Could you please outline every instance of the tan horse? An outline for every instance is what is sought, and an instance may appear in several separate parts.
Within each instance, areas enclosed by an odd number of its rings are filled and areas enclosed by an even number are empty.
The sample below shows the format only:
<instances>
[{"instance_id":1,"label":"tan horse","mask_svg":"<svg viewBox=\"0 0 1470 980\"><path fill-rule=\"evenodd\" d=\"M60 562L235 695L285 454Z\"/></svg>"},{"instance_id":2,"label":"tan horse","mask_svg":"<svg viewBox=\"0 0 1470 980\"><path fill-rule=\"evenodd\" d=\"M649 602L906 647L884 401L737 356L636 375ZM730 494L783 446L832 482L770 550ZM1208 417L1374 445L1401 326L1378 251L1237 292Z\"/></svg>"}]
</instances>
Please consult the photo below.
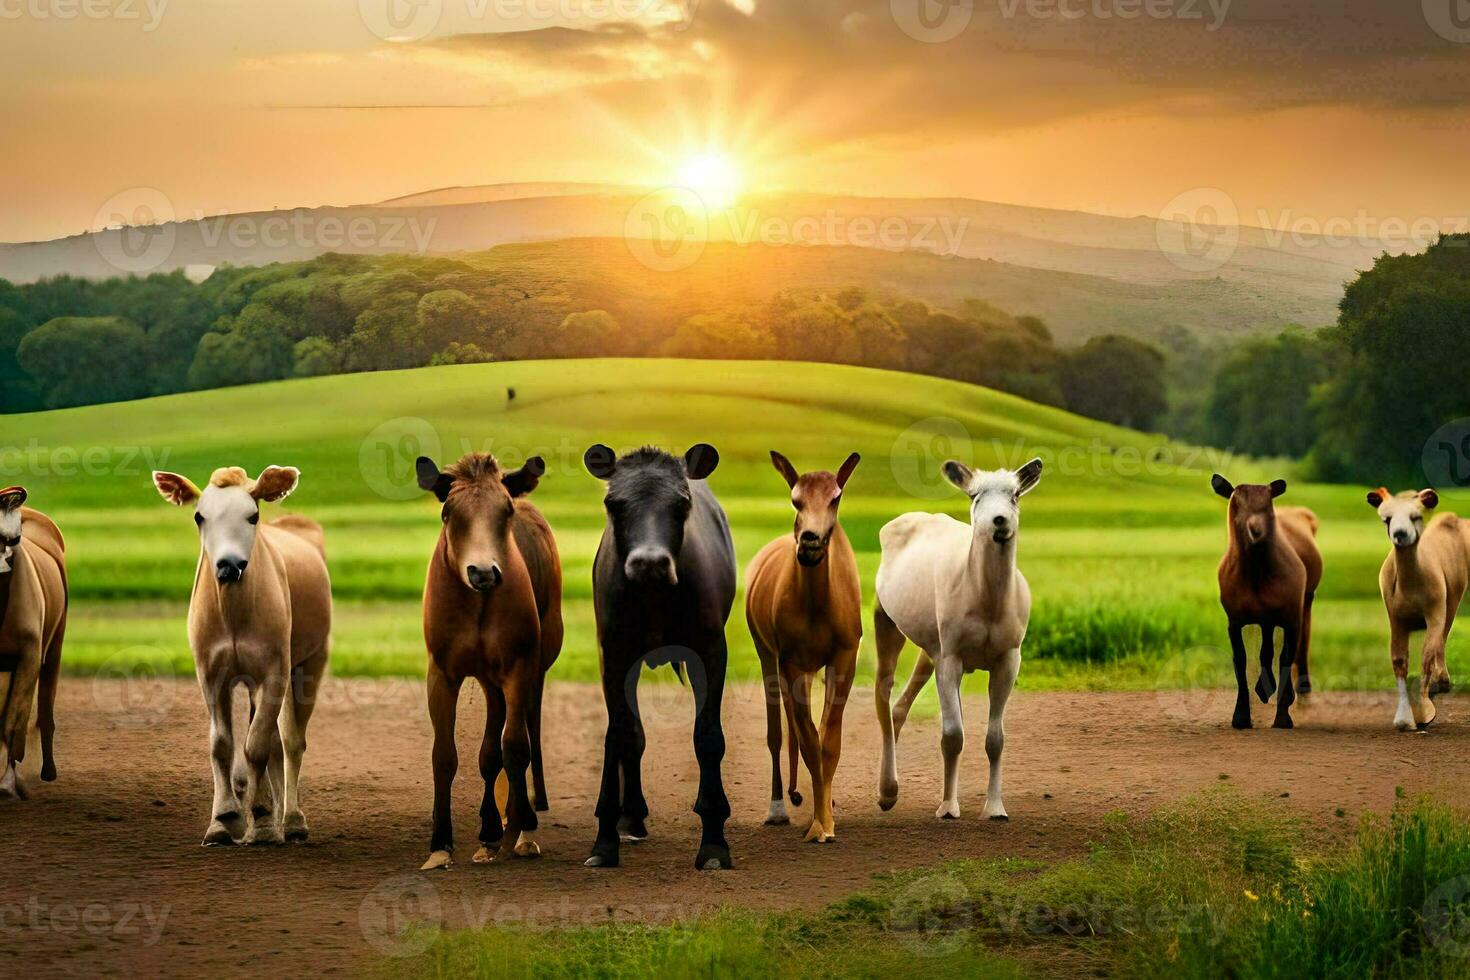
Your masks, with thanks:
<instances>
[{"instance_id":1,"label":"tan horse","mask_svg":"<svg viewBox=\"0 0 1470 980\"><path fill-rule=\"evenodd\" d=\"M796 788L796 751L799 746L813 786L813 819L804 839L812 843L836 840L831 790L840 753L843 714L853 680L861 632L861 588L855 554L837 518L842 491L861 457L851 453L835 475L824 471L799 475L784 455L771 451L772 463L788 484L796 514L793 535L776 538L761 550L748 566L746 578L746 619L761 662L766 689L768 745L772 761L772 794L767 824L788 824L781 786L781 703L791 731L790 798L794 806L802 802ZM819 736L810 711L811 686L817 672L825 669L825 699Z\"/></svg>"},{"instance_id":2,"label":"tan horse","mask_svg":"<svg viewBox=\"0 0 1470 980\"><path fill-rule=\"evenodd\" d=\"M332 605L321 527L306 518L290 515L260 525L260 504L285 499L297 486L300 472L292 467L268 466L253 480L239 467L217 469L203 492L181 475L156 471L152 478L161 495L176 506L192 506L202 545L189 610L188 630L198 678L210 717L213 802L204 845L267 844L307 840L308 827L299 805L299 778L305 747L305 733L328 661ZM239 776L231 776L236 760L231 705L233 690L240 683L250 692L252 708Z\"/></svg>"},{"instance_id":3,"label":"tan horse","mask_svg":"<svg viewBox=\"0 0 1470 980\"><path fill-rule=\"evenodd\" d=\"M540 716L545 674L560 653L563 636L560 561L551 530L535 506L526 499L546 470L541 457L531 457L518 471L503 473L494 455L471 453L443 472L426 456L416 462L419 485L441 501L443 525L427 573L424 597L424 629L429 658L427 671L428 703L433 726L434 801L431 854L421 869L448 868L453 848L451 789L458 764L455 728L458 695L466 678L478 681L486 695L487 715L478 764L485 783L476 863L539 855L536 811L548 808L541 753ZM508 783L505 804L508 819L503 823L495 786L503 771ZM527 796L526 773L529 763L534 783L535 807Z\"/></svg>"},{"instance_id":4,"label":"tan horse","mask_svg":"<svg viewBox=\"0 0 1470 980\"><path fill-rule=\"evenodd\" d=\"M0 798L28 796L17 769L24 758L33 705L35 701L42 748L41 778L48 782L56 778L53 750L55 699L66 620L68 599L63 538L57 526L42 513L23 506L28 492L19 486L0 490Z\"/></svg>"},{"instance_id":5,"label":"tan horse","mask_svg":"<svg viewBox=\"0 0 1470 980\"><path fill-rule=\"evenodd\" d=\"M1406 491L1394 496L1382 487L1367 494L1367 502L1375 508L1394 547L1380 569L1380 591L1389 617L1391 634L1390 651L1397 689L1397 706L1393 725L1403 732L1431 723L1437 711L1431 698L1452 688L1445 658L1446 643L1461 601L1470 582L1470 522L1451 513L1441 513L1426 525L1426 513L1439 505L1436 490ZM1420 629L1426 631L1421 661L1420 690L1417 702L1411 703L1407 688L1409 634Z\"/></svg>"}]
</instances>

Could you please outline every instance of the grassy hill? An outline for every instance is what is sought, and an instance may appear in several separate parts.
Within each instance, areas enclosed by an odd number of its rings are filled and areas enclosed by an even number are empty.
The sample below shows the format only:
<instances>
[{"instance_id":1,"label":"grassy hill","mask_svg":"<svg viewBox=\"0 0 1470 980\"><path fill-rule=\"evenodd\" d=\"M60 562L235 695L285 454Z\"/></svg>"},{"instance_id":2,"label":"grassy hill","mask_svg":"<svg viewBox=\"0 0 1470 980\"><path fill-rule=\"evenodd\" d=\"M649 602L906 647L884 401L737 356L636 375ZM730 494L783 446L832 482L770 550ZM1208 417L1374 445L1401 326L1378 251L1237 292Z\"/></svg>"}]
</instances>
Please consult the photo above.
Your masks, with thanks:
<instances>
[{"instance_id":1,"label":"grassy hill","mask_svg":"<svg viewBox=\"0 0 1470 980\"><path fill-rule=\"evenodd\" d=\"M857 368L790 363L593 360L488 364L296 381L9 417L0 480L28 485L34 505L55 516L67 535L74 600L65 662L72 671L192 670L183 619L198 545L188 513L167 506L150 486L150 468L174 469L202 482L217 465L292 464L304 471L300 489L281 507L323 522L338 603L333 670L340 674L421 674L424 657L418 606L424 567L438 531L437 505L412 485L412 459L422 451L445 463L468 449L489 449L513 465L532 453L546 457L549 472L534 496L555 529L566 569L567 645L553 676L590 681L597 668L589 588L591 558L602 526L601 487L580 465L583 449L599 440L624 450L647 442L680 450L698 440L717 445L723 461L709 483L729 511L741 566L771 537L790 533L790 504L766 452L779 447L800 469L833 468L852 450L864 454L842 506L843 521L858 550L868 603L881 524L915 508L965 516L965 501L937 473L950 455L982 467L1016 465L1037 454L1048 464L1039 488L1025 500L1018 556L1037 598L1021 684L1122 687L1212 685L1229 681L1228 653L1213 574L1224 541L1223 504L1208 488L1215 468L1239 482L1283 476L1281 467L1231 459L1087 420L984 389L929 378ZM1293 485L1285 499L1318 511L1327 572L1318 605L1313 672L1319 687L1387 688L1391 683L1375 572L1388 547L1358 488ZM739 605L729 627L733 677L759 676ZM865 639L862 676L871 677L872 650Z\"/></svg>"}]
</instances>

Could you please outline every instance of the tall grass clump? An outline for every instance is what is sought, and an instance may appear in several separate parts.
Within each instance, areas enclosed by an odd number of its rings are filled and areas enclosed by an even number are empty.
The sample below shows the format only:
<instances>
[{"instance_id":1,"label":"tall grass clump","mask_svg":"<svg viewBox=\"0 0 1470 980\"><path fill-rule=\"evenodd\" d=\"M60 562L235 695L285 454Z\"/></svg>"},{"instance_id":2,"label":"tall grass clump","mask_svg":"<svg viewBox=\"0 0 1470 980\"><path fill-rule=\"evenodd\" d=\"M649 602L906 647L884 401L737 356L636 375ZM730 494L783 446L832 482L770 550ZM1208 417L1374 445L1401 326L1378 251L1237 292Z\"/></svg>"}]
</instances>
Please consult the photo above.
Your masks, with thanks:
<instances>
[{"instance_id":1,"label":"tall grass clump","mask_svg":"<svg viewBox=\"0 0 1470 980\"><path fill-rule=\"evenodd\" d=\"M1366 818L1348 855L1307 864L1299 872L1285 874L1265 891L1245 891L1221 933L1177 933L1167 942L1138 946L1134 963L1138 974L1155 976L1267 978L1281 977L1366 978L1470 977L1470 823L1443 804L1422 800L1396 809L1387 820Z\"/></svg>"},{"instance_id":2,"label":"tall grass clump","mask_svg":"<svg viewBox=\"0 0 1470 980\"><path fill-rule=\"evenodd\" d=\"M1038 600L1027 630L1025 649L1027 656L1073 663L1111 663L1136 654L1164 655L1203 645L1214 635L1211 630L1215 623L1198 604L1185 602L1140 603L1111 600L1076 602L1049 602Z\"/></svg>"}]
</instances>

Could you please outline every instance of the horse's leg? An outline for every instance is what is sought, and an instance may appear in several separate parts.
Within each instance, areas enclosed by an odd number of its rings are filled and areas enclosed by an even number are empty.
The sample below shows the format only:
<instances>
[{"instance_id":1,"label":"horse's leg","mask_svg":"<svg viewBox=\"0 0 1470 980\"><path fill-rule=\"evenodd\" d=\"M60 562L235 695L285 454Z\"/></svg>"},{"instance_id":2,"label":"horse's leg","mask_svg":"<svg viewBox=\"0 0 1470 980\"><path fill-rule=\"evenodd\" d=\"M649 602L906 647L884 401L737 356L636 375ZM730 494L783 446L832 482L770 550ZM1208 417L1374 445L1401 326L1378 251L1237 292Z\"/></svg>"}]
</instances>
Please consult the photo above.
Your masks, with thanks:
<instances>
[{"instance_id":1,"label":"horse's leg","mask_svg":"<svg viewBox=\"0 0 1470 980\"><path fill-rule=\"evenodd\" d=\"M1260 664L1260 672L1255 688L1256 692L1262 703L1269 703L1270 699L1277 689L1277 680L1274 673L1274 636L1275 626L1264 622L1261 626L1261 645L1259 654ZM1283 677L1283 682L1290 684L1290 674Z\"/></svg>"},{"instance_id":2,"label":"horse's leg","mask_svg":"<svg viewBox=\"0 0 1470 980\"><path fill-rule=\"evenodd\" d=\"M514 855L521 857L540 857L541 851L536 838L538 818L528 795L528 776L531 754L527 717L533 699L534 677L539 670L539 661L533 658L522 662L511 674L503 689L505 705L505 722L501 736L502 756L509 783L508 806L508 822L498 858Z\"/></svg>"},{"instance_id":3,"label":"horse's leg","mask_svg":"<svg viewBox=\"0 0 1470 980\"><path fill-rule=\"evenodd\" d=\"M431 656L427 673L427 700L433 731L432 761L434 784L434 798L430 849L431 854L420 870L427 870L449 866L454 845L451 811L451 791L458 764L457 748L455 742L455 722L461 681L448 677Z\"/></svg>"},{"instance_id":4,"label":"horse's leg","mask_svg":"<svg viewBox=\"0 0 1470 980\"><path fill-rule=\"evenodd\" d=\"M233 682L222 672L217 677L209 677L201 667L199 674L201 689L210 720L210 753L213 788L211 819L202 842L203 846L230 845L243 836L246 828L244 817L232 775L235 752L232 703Z\"/></svg>"},{"instance_id":5,"label":"horse's leg","mask_svg":"<svg viewBox=\"0 0 1470 980\"><path fill-rule=\"evenodd\" d=\"M621 815L621 794L620 773L625 741L632 737L631 713L627 703L626 684L636 685L638 678L637 672L629 676L630 665L618 658L609 656L610 651L605 650L602 668L603 694L608 715L608 722L603 745L603 767L598 801L595 812L598 819L598 834L590 855L583 864L589 867L618 867L620 841L618 826ZM641 669L641 659L633 658L630 669L635 672Z\"/></svg>"},{"instance_id":6,"label":"horse's leg","mask_svg":"<svg viewBox=\"0 0 1470 980\"><path fill-rule=\"evenodd\" d=\"M1415 718L1417 726L1424 727L1434 720L1437 710L1431 698L1433 691L1433 680L1437 665L1443 658L1448 633L1447 618L1440 609L1438 615L1426 617L1425 637L1421 658L1420 693Z\"/></svg>"},{"instance_id":7,"label":"horse's leg","mask_svg":"<svg viewBox=\"0 0 1470 980\"><path fill-rule=\"evenodd\" d=\"M941 650L936 666L936 683L941 712L941 748L944 764L944 796L935 816L942 819L959 818L958 781L959 761L964 742L964 734L960 686L963 674L962 664L958 656Z\"/></svg>"},{"instance_id":8,"label":"horse's leg","mask_svg":"<svg viewBox=\"0 0 1470 980\"><path fill-rule=\"evenodd\" d=\"M781 762L783 705L780 680L777 674L777 658L753 632L753 639L762 672L765 700L767 745L771 760L771 797L768 812L764 822L768 825L784 825L790 823L782 791Z\"/></svg>"},{"instance_id":9,"label":"horse's leg","mask_svg":"<svg viewBox=\"0 0 1470 980\"><path fill-rule=\"evenodd\" d=\"M1296 694L1303 695L1311 693L1312 687L1309 670L1309 651L1311 632L1312 610L1315 594L1309 592L1304 597L1302 618L1298 648L1295 659L1297 679L1296 684Z\"/></svg>"},{"instance_id":10,"label":"horse's leg","mask_svg":"<svg viewBox=\"0 0 1470 980\"><path fill-rule=\"evenodd\" d=\"M893 710L893 724L895 741L899 735L914 702L935 671L934 661L922 647L918 652L911 675Z\"/></svg>"},{"instance_id":11,"label":"horse's leg","mask_svg":"<svg viewBox=\"0 0 1470 980\"><path fill-rule=\"evenodd\" d=\"M1433 665L1433 677L1429 693L1431 697L1451 691L1453 684L1447 668L1447 664L1445 655L1448 637L1452 629L1459 599L1455 599L1451 604L1447 605L1445 625L1443 631L1443 639L1437 650L1436 661Z\"/></svg>"},{"instance_id":12,"label":"horse's leg","mask_svg":"<svg viewBox=\"0 0 1470 980\"><path fill-rule=\"evenodd\" d=\"M1005 741L1004 726L1004 711L1018 673L1020 662L1020 648L1015 648L1006 653L1004 661L990 671L988 680L989 702L989 713L985 744L989 767L989 775L986 800L982 815L991 820L1008 820L1002 794L1002 755Z\"/></svg>"},{"instance_id":13,"label":"horse's leg","mask_svg":"<svg viewBox=\"0 0 1470 980\"><path fill-rule=\"evenodd\" d=\"M623 745L623 754L620 760L622 776L622 795L621 814L618 824L620 840L628 842L639 842L647 839L648 833L645 820L649 812L641 781L641 764L646 745L645 731L638 702L638 693L635 687L629 696L629 734Z\"/></svg>"},{"instance_id":14,"label":"horse's leg","mask_svg":"<svg viewBox=\"0 0 1470 980\"><path fill-rule=\"evenodd\" d=\"M1252 727L1246 668L1246 653L1242 625L1232 620L1229 625L1229 636L1233 657L1233 663L1237 686L1237 698L1231 725L1236 729L1248 729Z\"/></svg>"},{"instance_id":15,"label":"horse's leg","mask_svg":"<svg viewBox=\"0 0 1470 980\"><path fill-rule=\"evenodd\" d=\"M899 790L896 760L896 735L890 703L894 677L898 659L905 642L905 637L882 608L881 603L875 602L873 617L877 652L877 665L874 691L876 708L882 740L882 748L878 778L878 804L882 810L890 810L896 802Z\"/></svg>"},{"instance_id":16,"label":"horse's leg","mask_svg":"<svg viewBox=\"0 0 1470 980\"><path fill-rule=\"evenodd\" d=\"M37 724L40 733L42 757L41 780L49 782L57 778L53 749L55 727L54 708L57 693L64 634L66 624L64 615L58 628L45 652L38 681Z\"/></svg>"},{"instance_id":17,"label":"horse's leg","mask_svg":"<svg viewBox=\"0 0 1470 980\"><path fill-rule=\"evenodd\" d=\"M828 840L835 840L835 820L833 812L833 787L835 771L841 754L842 724L843 715L854 678L857 649L841 654L828 666L825 681L825 699L821 727L822 757L822 772L825 783L826 810L823 816L824 828Z\"/></svg>"},{"instance_id":18,"label":"horse's leg","mask_svg":"<svg viewBox=\"0 0 1470 980\"><path fill-rule=\"evenodd\" d=\"M309 829L300 805L300 777L306 746L306 730L314 710L328 658L324 651L314 655L293 669L290 696L281 711L280 733L284 752L284 774L283 827L287 842L305 842L309 837Z\"/></svg>"},{"instance_id":19,"label":"horse's leg","mask_svg":"<svg viewBox=\"0 0 1470 980\"><path fill-rule=\"evenodd\" d=\"M796 739L808 771L813 792L812 820L803 840L810 842L826 842L825 817L828 811L822 762L822 751L819 735L811 716L811 688L815 675L792 668L783 668L781 675L784 698L791 700L796 721Z\"/></svg>"},{"instance_id":20,"label":"horse's leg","mask_svg":"<svg viewBox=\"0 0 1470 980\"><path fill-rule=\"evenodd\" d=\"M506 704L501 688L482 679L480 683L486 702L485 724L478 756L479 771L484 785L480 813L479 845L471 861L478 864L491 862L499 856L496 852L504 850L505 829L497 797L497 784L504 768L502 734L506 726ZM506 811L510 808L507 782Z\"/></svg>"},{"instance_id":21,"label":"horse's leg","mask_svg":"<svg viewBox=\"0 0 1470 980\"><path fill-rule=\"evenodd\" d=\"M696 661L704 671L704 698L697 709L694 727L694 747L700 773L698 794L694 808L702 819L702 839L695 860L695 867L704 870L733 867L728 844L724 835L725 824L730 814L730 805L722 782L721 765L726 747L721 718L728 654L724 635L721 631L703 645Z\"/></svg>"},{"instance_id":22,"label":"horse's leg","mask_svg":"<svg viewBox=\"0 0 1470 980\"><path fill-rule=\"evenodd\" d=\"M1414 716L1407 689L1407 664L1409 641L1409 631L1395 619L1390 620L1391 635L1390 646L1391 662L1396 681L1397 702L1393 723L1394 727L1400 731L1412 731L1415 727Z\"/></svg>"},{"instance_id":23,"label":"horse's leg","mask_svg":"<svg viewBox=\"0 0 1470 980\"><path fill-rule=\"evenodd\" d=\"M254 691L254 706L245 742L246 790L243 801L251 822L242 842L247 845L284 843L284 834L275 812L276 795L272 792L269 801L261 791L271 792L270 775L272 756L281 752L279 721L290 678L289 653L280 653L279 658L283 663L273 663Z\"/></svg>"},{"instance_id":24,"label":"horse's leg","mask_svg":"<svg viewBox=\"0 0 1470 980\"><path fill-rule=\"evenodd\" d=\"M782 697L780 701L786 721L786 735L788 774L788 788L787 795L792 806L800 806L804 799L798 788L798 763L799 743L794 706L789 698Z\"/></svg>"},{"instance_id":25,"label":"horse's leg","mask_svg":"<svg viewBox=\"0 0 1470 980\"><path fill-rule=\"evenodd\" d=\"M9 754L7 770L11 773L6 779L12 784L14 795L26 799L28 795L21 781L18 765L24 760L31 724L31 714L42 664L42 651L38 636L22 641L20 657L10 676L10 690L0 702L0 742L6 746Z\"/></svg>"},{"instance_id":26,"label":"horse's leg","mask_svg":"<svg viewBox=\"0 0 1470 980\"><path fill-rule=\"evenodd\" d=\"M1293 728L1293 723L1290 714L1290 708L1296 699L1295 690L1292 680L1292 668L1300 635L1300 615L1283 621L1283 640L1279 658L1279 671L1281 682L1277 699L1277 708L1273 728Z\"/></svg>"},{"instance_id":27,"label":"horse's leg","mask_svg":"<svg viewBox=\"0 0 1470 980\"><path fill-rule=\"evenodd\" d=\"M545 782L541 737L541 717L546 673L537 666L527 714L527 727L530 746L534 809L540 813L549 810L549 798Z\"/></svg>"}]
</instances>

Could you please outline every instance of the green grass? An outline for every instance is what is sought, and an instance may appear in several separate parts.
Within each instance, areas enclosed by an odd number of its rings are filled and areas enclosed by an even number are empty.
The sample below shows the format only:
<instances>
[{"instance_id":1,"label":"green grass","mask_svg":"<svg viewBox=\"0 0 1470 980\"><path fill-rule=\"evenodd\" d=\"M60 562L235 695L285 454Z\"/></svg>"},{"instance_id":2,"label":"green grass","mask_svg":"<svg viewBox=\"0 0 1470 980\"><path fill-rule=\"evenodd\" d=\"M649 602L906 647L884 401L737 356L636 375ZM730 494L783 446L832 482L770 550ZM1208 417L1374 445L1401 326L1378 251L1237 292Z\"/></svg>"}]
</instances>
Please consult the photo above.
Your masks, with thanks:
<instances>
[{"instance_id":1,"label":"green grass","mask_svg":"<svg viewBox=\"0 0 1470 980\"><path fill-rule=\"evenodd\" d=\"M424 668L417 597L438 526L436 504L412 486L412 459L422 451L445 463L467 449L491 449L511 463L538 452L550 468L534 498L554 527L565 566L568 639L554 677L591 681L597 671L589 570L602 523L601 486L581 466L581 451L598 440L624 450L646 442L679 449L699 440L716 444L723 460L710 483L729 513L742 566L767 540L790 531L790 504L766 452L778 447L802 469L833 468L853 449L864 455L842 505L843 523L856 546L869 605L881 525L900 513L921 508L965 517L965 500L938 477L938 465L950 455L979 466L1016 465L1037 454L1048 464L1039 488L1025 499L1019 556L1036 598L1021 686L1145 688L1231 682L1214 572L1224 542L1223 503L1209 491L1208 474L1219 468L1237 482L1292 475L1284 464L1233 459L1102 424L974 386L904 374L827 365L649 360L593 360L476 365L296 381L9 417L0 458L0 481L27 484L34 504L56 518L67 535L74 606L65 663L78 672L135 668L189 672L184 616L198 545L189 515L162 503L148 481L151 467L178 470L201 482L219 465L293 464L304 471L301 486L284 507L324 523L337 603L333 670L342 675L418 674ZM1294 484L1285 499L1317 510L1326 565L1314 635L1313 671L1319 688L1385 687L1388 683L1387 632L1375 579L1387 542L1357 488ZM758 675L739 604L728 629L735 678ZM862 678L871 677L871 638L861 659ZM1470 504L1446 493L1446 509ZM1463 643L1451 637L1452 662Z\"/></svg>"},{"instance_id":2,"label":"green grass","mask_svg":"<svg viewBox=\"0 0 1470 980\"><path fill-rule=\"evenodd\" d=\"M766 913L725 910L664 925L582 925L535 930L507 925L478 930L410 932L400 959L384 968L400 976L614 977L894 976L910 970L929 976L1059 974L1174 978L1379 977L1470 977L1470 828L1463 816L1427 799L1403 804L1386 820L1366 817L1348 849L1313 854L1301 824L1279 806L1248 801L1225 789L1181 801L1140 819L1109 813L1087 855L1050 864L1012 858L960 862L879 876L868 890L816 911Z\"/></svg>"}]
</instances>

